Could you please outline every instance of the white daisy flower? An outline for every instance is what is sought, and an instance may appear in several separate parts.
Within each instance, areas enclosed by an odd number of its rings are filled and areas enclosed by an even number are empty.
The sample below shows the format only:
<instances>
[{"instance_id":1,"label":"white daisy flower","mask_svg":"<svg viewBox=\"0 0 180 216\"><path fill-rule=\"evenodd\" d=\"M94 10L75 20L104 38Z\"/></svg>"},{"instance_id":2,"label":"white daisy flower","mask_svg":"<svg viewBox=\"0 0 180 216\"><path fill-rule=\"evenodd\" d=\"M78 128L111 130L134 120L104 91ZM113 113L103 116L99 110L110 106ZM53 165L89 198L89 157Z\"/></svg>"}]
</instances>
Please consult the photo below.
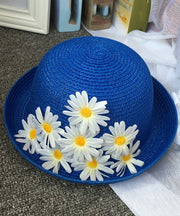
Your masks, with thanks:
<instances>
[{"instance_id":1,"label":"white daisy flower","mask_svg":"<svg viewBox=\"0 0 180 216\"><path fill-rule=\"evenodd\" d=\"M38 123L35 118L32 114L28 115L27 122L26 122L23 118L22 123L24 130L20 130L17 132L19 133L14 136L17 137L16 141L21 143L25 143L24 148L23 146L23 150L27 151L28 149L29 151L29 153L33 154L34 152L38 153L40 146L38 142L38 137L40 133L40 129L38 127Z\"/></svg>"},{"instance_id":2,"label":"white daisy flower","mask_svg":"<svg viewBox=\"0 0 180 216\"><path fill-rule=\"evenodd\" d=\"M103 152L101 149L99 152L99 156L92 158L94 159L90 162L87 160L85 160L81 162L75 161L77 162L72 163L72 168L73 166L75 171L79 171L83 170L80 175L80 179L83 181L87 180L90 176L90 180L92 181L96 181L96 179L100 181L103 181L103 176L108 177L108 176L104 174L104 173L112 174L115 172L110 168L109 169L108 165L112 164L112 163L108 161L110 157L109 155L104 155L103 157Z\"/></svg>"},{"instance_id":3,"label":"white daisy flower","mask_svg":"<svg viewBox=\"0 0 180 216\"><path fill-rule=\"evenodd\" d=\"M60 132L64 131L62 130L64 129L58 128L61 126L61 122L56 120L58 120L58 115L53 115L51 111L50 113L50 109L49 105L46 109L44 117L43 116L40 107L37 108L35 112L36 112L36 116L38 120L40 128L41 128L41 144L43 148L51 146L53 149L55 146L55 141L59 139L60 139Z\"/></svg>"},{"instance_id":4,"label":"white daisy flower","mask_svg":"<svg viewBox=\"0 0 180 216\"><path fill-rule=\"evenodd\" d=\"M97 98L93 97L89 102L88 97L88 96L86 91L82 91L82 93L76 92L76 96L72 95L69 96L71 100L67 100L70 106L64 106L70 111L63 111L64 115L72 116L68 119L71 125L75 125L80 124L80 130L83 134L85 132L88 127L92 133L96 133L100 131L99 125L103 126L107 126L106 120L110 120L110 118L102 115L102 114L106 114L109 112L106 108L107 101L105 101L97 102Z\"/></svg>"},{"instance_id":5,"label":"white daisy flower","mask_svg":"<svg viewBox=\"0 0 180 216\"><path fill-rule=\"evenodd\" d=\"M140 166L140 167L144 165L144 162L138 159L135 159L135 157L136 157L140 154L141 150L139 149L138 148L140 144L140 141L138 141L132 146L131 144L127 155L124 155L120 157L120 161L117 156L112 157L117 160L119 161L111 165L111 169L116 168L117 175L120 175L121 178L124 174L127 166L131 174L137 173L137 171L134 165Z\"/></svg>"},{"instance_id":6,"label":"white daisy flower","mask_svg":"<svg viewBox=\"0 0 180 216\"><path fill-rule=\"evenodd\" d=\"M119 122L121 123L116 122L114 125L114 127L110 126L109 129L112 134L109 134L105 133L102 138L103 138L104 141L103 146L103 150L108 152L105 153L112 155L112 154L116 154L118 156L122 154L123 154L127 155L129 150L128 148L128 144L130 144L135 138L139 131L138 128L136 131L137 125L135 125L131 126L126 129L125 128L126 126L124 121Z\"/></svg>"},{"instance_id":7,"label":"white daisy flower","mask_svg":"<svg viewBox=\"0 0 180 216\"><path fill-rule=\"evenodd\" d=\"M79 160L81 161L85 159L89 160L87 161L92 161L92 157L94 156L97 157L99 153L99 151L95 148L101 148L103 141L102 139L98 138L93 138L93 135L89 132L91 131L80 132L79 128L74 126L69 127L67 126L65 127L66 133L65 131L60 134L65 138L62 138L57 142L61 144L63 148L62 152L65 153L67 153L68 156L72 158L73 161Z\"/></svg>"},{"instance_id":8,"label":"white daisy flower","mask_svg":"<svg viewBox=\"0 0 180 216\"><path fill-rule=\"evenodd\" d=\"M71 168L67 162L65 157L64 156L64 155L60 149L60 146L56 144L55 147L56 148L50 148L42 149L41 148L40 153L42 156L41 155L40 159L45 161L47 161L42 164L42 167L48 170L53 168L52 172L58 174L61 164L62 166L66 171L66 172L70 173L72 172Z\"/></svg>"}]
</instances>

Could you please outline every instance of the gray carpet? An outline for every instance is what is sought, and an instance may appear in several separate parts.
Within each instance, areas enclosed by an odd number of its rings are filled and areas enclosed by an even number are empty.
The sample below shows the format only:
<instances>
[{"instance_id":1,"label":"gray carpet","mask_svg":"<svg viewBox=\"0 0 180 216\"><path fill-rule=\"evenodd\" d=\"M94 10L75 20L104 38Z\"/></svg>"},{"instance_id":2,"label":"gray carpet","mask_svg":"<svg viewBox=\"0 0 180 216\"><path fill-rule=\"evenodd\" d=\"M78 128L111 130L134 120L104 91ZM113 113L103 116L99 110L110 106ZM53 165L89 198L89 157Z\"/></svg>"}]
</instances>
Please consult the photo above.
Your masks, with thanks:
<instances>
[{"instance_id":1,"label":"gray carpet","mask_svg":"<svg viewBox=\"0 0 180 216\"><path fill-rule=\"evenodd\" d=\"M79 32L60 33L52 26L49 35L43 35L6 28L0 28L0 112L0 190L0 215L7 216L46 215L46 216L53 215L85 215L89 216L96 215L112 215L131 216L133 215L126 205L120 200L108 185L102 186L89 186L76 184L64 181L48 175L37 169L24 159L15 149L10 140L6 131L3 119L3 108L6 96L8 92L16 80L22 76L26 72L33 67L37 65L45 53L53 46L65 40L75 37L89 35L83 28Z\"/></svg>"}]
</instances>

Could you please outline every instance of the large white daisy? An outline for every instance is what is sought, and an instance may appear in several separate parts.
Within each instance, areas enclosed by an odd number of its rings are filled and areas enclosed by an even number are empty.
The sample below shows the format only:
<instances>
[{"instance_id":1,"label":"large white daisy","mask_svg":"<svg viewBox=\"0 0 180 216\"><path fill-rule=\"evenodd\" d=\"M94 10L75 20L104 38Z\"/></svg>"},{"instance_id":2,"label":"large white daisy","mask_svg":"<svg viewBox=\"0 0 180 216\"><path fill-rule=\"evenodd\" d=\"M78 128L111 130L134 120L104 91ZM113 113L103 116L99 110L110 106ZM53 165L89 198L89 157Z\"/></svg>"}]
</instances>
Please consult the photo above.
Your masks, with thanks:
<instances>
[{"instance_id":1,"label":"large white daisy","mask_svg":"<svg viewBox=\"0 0 180 216\"><path fill-rule=\"evenodd\" d=\"M52 172L58 174L61 164L62 166L66 171L66 172L70 173L72 172L71 168L67 162L65 155L62 152L59 145L58 146L56 143L55 148L51 148L41 149L40 152L41 155L40 160L47 161L42 164L42 167L48 170L53 168Z\"/></svg>"},{"instance_id":2,"label":"large white daisy","mask_svg":"<svg viewBox=\"0 0 180 216\"><path fill-rule=\"evenodd\" d=\"M63 111L64 115L72 116L68 119L71 125L75 125L80 124L80 130L81 132L85 132L87 128L93 133L98 133L100 129L99 125L103 126L107 126L106 120L110 120L108 116L104 116L101 114L106 114L109 112L106 108L107 101L105 101L97 102L97 98L93 97L89 102L88 97L88 95L86 91L82 91L82 93L76 92L76 96L74 95L70 95L71 100L67 100L70 106L64 106L70 111Z\"/></svg>"},{"instance_id":3,"label":"large white daisy","mask_svg":"<svg viewBox=\"0 0 180 216\"><path fill-rule=\"evenodd\" d=\"M134 165L140 166L140 167L144 165L144 162L138 159L135 159L135 157L136 157L140 154L141 150L139 149L138 148L140 144L140 141L137 141L134 145L130 145L130 149L128 150L128 154L126 155L122 155L121 157L113 156L112 157L117 160L119 161L111 165L112 170L114 168L116 168L117 175L120 175L121 178L124 174L126 169L126 166L129 170L131 174L137 173L137 171Z\"/></svg>"},{"instance_id":4,"label":"large white daisy","mask_svg":"<svg viewBox=\"0 0 180 216\"><path fill-rule=\"evenodd\" d=\"M103 146L103 150L108 152L105 153L112 155L112 154L116 154L118 156L122 154L123 154L127 155L129 150L128 148L128 144L130 144L135 138L139 131L138 128L136 131L137 125L135 125L131 126L126 129L125 128L126 126L124 121L119 122L121 123L116 122L114 125L114 127L110 126L109 129L111 133L112 134L109 134L105 133L102 138L103 138L104 141Z\"/></svg>"},{"instance_id":5,"label":"large white daisy","mask_svg":"<svg viewBox=\"0 0 180 216\"><path fill-rule=\"evenodd\" d=\"M23 150L27 151L28 149L31 154L35 153L34 152L38 153L40 146L38 142L38 137L40 133L40 128L38 128L38 123L35 118L32 114L28 115L27 122L26 122L23 118L22 123L24 130L20 130L19 129L18 134L15 135L16 139L16 141L21 143L25 143L24 147L23 145Z\"/></svg>"},{"instance_id":6,"label":"large white daisy","mask_svg":"<svg viewBox=\"0 0 180 216\"><path fill-rule=\"evenodd\" d=\"M79 171L83 170L80 174L80 179L83 181L87 180L90 176L90 180L92 181L96 181L96 179L99 181L103 181L103 176L108 177L108 176L103 173L113 174L114 172L111 168L107 167L112 163L108 161L110 157L109 155L104 155L103 157L103 152L101 149L99 152L99 156L92 158L94 159L90 162L87 160L85 160L81 162L77 161L71 164L75 171Z\"/></svg>"},{"instance_id":7,"label":"large white daisy","mask_svg":"<svg viewBox=\"0 0 180 216\"><path fill-rule=\"evenodd\" d=\"M64 130L60 128L61 124L61 122L56 120L58 120L58 115L53 115L51 111L50 113L50 109L49 105L46 109L44 117L43 116L40 107L37 108L35 112L36 112L36 117L37 117L39 124L40 129L41 127L41 144L43 148L51 146L53 149L55 146L55 144L56 140L60 139L60 132L61 132Z\"/></svg>"},{"instance_id":8,"label":"large white daisy","mask_svg":"<svg viewBox=\"0 0 180 216\"><path fill-rule=\"evenodd\" d=\"M97 157L99 153L100 152L96 149L99 148L101 148L103 141L102 139L98 138L94 138L90 131L85 131L81 132L79 129L79 127L72 126L70 127L66 126L65 128L66 132L61 132L61 135L65 138L62 138L57 142L61 144L63 148L62 152L65 153L67 153L68 156L72 158L72 161L80 160L81 161L85 159L89 160L87 161L92 161L92 157Z\"/></svg>"}]
</instances>

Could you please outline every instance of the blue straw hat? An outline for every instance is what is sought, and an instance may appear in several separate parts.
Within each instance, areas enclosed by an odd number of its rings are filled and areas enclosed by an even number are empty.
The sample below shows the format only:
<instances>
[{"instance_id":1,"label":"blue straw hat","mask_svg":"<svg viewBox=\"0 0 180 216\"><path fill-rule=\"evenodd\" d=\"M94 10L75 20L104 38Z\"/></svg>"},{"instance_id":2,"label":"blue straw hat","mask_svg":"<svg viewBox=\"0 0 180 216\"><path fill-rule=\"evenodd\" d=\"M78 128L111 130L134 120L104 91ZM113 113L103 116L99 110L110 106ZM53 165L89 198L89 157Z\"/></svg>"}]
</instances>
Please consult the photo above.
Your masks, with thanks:
<instances>
[{"instance_id":1,"label":"blue straw hat","mask_svg":"<svg viewBox=\"0 0 180 216\"><path fill-rule=\"evenodd\" d=\"M41 170L62 179L78 183L93 184L106 184L113 183L129 179L144 172L154 165L167 151L174 139L177 127L177 115L175 106L170 96L166 90L156 79L151 76L145 63L139 55L128 47L118 42L108 39L97 37L81 37L65 41L52 48L42 59L39 65L29 71L16 82L10 91L7 97L4 109L4 117L7 130L13 144L20 154L31 163ZM79 145L77 149L83 149L85 144L82 134L86 134L91 143L97 143L97 149L94 144L90 145L93 149L90 154L86 152L83 156L77 156L77 152L71 152L66 145L70 145L70 139L74 129L78 134L78 139ZM49 120L56 129L53 139L42 133L42 121ZM94 104L94 109L85 108L82 112L77 112L77 107L83 98L86 103L90 107L89 103ZM94 112L94 121L84 121L82 116L79 121L76 115L86 115L86 120L92 113ZM47 163L50 159L50 155L57 146L61 149L53 153L56 160L56 168L55 162ZM27 136L28 124L33 125L38 130L32 131ZM64 162L58 163L62 157L62 151L69 159ZM31 143L28 139L34 139L39 135L34 146L30 148ZM52 128L48 124L43 126L46 130L50 132ZM99 161L103 161L103 165L98 166ZM88 165L84 172L82 167ZM88 170L96 170L95 174ZM100 152L98 156L96 152Z\"/></svg>"}]
</instances>

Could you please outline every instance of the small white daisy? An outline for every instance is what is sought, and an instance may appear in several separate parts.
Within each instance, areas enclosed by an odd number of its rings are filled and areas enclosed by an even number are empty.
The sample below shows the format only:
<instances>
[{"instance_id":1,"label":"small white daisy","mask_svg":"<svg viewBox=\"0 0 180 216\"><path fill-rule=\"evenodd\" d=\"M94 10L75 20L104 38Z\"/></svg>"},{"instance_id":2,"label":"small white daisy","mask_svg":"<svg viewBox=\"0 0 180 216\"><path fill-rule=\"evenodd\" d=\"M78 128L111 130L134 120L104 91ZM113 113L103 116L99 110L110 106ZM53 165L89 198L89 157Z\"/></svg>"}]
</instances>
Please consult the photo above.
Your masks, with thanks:
<instances>
[{"instance_id":1,"label":"small white daisy","mask_svg":"<svg viewBox=\"0 0 180 216\"><path fill-rule=\"evenodd\" d=\"M43 155L39 158L42 159L40 160L47 161L42 164L42 167L48 170L53 168L52 172L58 174L58 172L60 168L61 164L66 171L66 172L70 173L72 172L71 168L67 162L65 157L61 150L59 144L58 146L56 143L55 148L50 148L42 149L40 150L40 154Z\"/></svg>"},{"instance_id":2,"label":"small white daisy","mask_svg":"<svg viewBox=\"0 0 180 216\"><path fill-rule=\"evenodd\" d=\"M76 92L76 96L72 95L69 96L71 100L67 100L70 106L64 106L70 111L63 111L64 115L72 116L68 119L71 125L75 125L80 124L80 130L81 132L85 132L88 127L92 133L96 133L100 131L99 125L106 127L108 123L104 122L111 119L110 118L102 115L102 114L106 114L109 112L106 108L107 101L105 101L97 102L97 98L93 97L89 102L88 99L88 95L86 91L82 91L82 93Z\"/></svg>"},{"instance_id":3,"label":"small white daisy","mask_svg":"<svg viewBox=\"0 0 180 216\"><path fill-rule=\"evenodd\" d=\"M103 176L108 177L108 176L104 174L105 173L112 174L115 172L110 168L107 166L112 164L112 163L108 161L110 157L109 155L104 155L103 157L103 151L101 150L99 151L99 155L98 157L94 157L92 161L90 162L86 160L85 160L81 162L76 162L72 163L72 168L73 166L75 171L79 171L83 170L80 174L80 179L83 181L87 180L90 176L90 180L92 181L96 181L96 179L100 181L104 181ZM105 172L103 173L101 172Z\"/></svg>"},{"instance_id":4,"label":"small white daisy","mask_svg":"<svg viewBox=\"0 0 180 216\"><path fill-rule=\"evenodd\" d=\"M116 122L114 125L114 127L110 126L109 129L112 134L109 134L105 133L102 138L103 138L104 141L103 146L103 150L108 152L105 153L112 155L112 154L116 154L118 156L122 154L123 154L127 155L129 150L128 148L128 144L130 144L135 138L139 131L138 128L136 131L137 125L135 125L131 126L126 129L125 128L126 126L124 121L119 122L121 123Z\"/></svg>"},{"instance_id":5,"label":"small white daisy","mask_svg":"<svg viewBox=\"0 0 180 216\"><path fill-rule=\"evenodd\" d=\"M137 171L134 165L140 166L140 167L144 165L144 162L138 159L135 159L135 157L136 157L140 154L141 150L139 149L138 148L140 144L140 141L137 141L134 145L130 145L130 148L127 155L122 155L120 158L120 159L116 156L112 157L117 160L119 161L111 165L111 169L116 168L117 175L120 175L121 178L124 174L127 166L131 174L137 173Z\"/></svg>"},{"instance_id":6,"label":"small white daisy","mask_svg":"<svg viewBox=\"0 0 180 216\"><path fill-rule=\"evenodd\" d=\"M73 161L79 160L81 161L85 159L89 160L87 161L92 161L92 157L94 156L97 157L99 153L99 151L95 148L101 148L103 141L102 139L98 138L94 138L90 131L80 132L79 128L74 126L68 127L67 125L65 128L66 132L61 132L61 135L65 138L62 138L57 142L61 144L63 148L62 152L65 153L67 153L68 156L72 158Z\"/></svg>"},{"instance_id":7,"label":"small white daisy","mask_svg":"<svg viewBox=\"0 0 180 216\"><path fill-rule=\"evenodd\" d=\"M17 132L19 133L14 136L17 137L16 141L21 143L25 143L23 150L27 151L28 149L29 151L29 153L33 154L34 152L38 153L40 146L38 142L38 137L40 133L40 129L38 128L38 124L35 118L32 114L28 115L27 122L27 123L23 118L22 123L24 130L20 130Z\"/></svg>"},{"instance_id":8,"label":"small white daisy","mask_svg":"<svg viewBox=\"0 0 180 216\"><path fill-rule=\"evenodd\" d=\"M43 116L40 107L37 108L35 112L36 112L36 116L38 120L40 128L41 128L41 144L43 148L51 146L53 149L55 146L55 141L59 139L60 139L60 132L61 132L64 130L60 128L61 124L61 122L56 120L58 120L58 115L53 115L51 111L50 113L50 109L49 105L46 109L44 117Z\"/></svg>"}]
</instances>

